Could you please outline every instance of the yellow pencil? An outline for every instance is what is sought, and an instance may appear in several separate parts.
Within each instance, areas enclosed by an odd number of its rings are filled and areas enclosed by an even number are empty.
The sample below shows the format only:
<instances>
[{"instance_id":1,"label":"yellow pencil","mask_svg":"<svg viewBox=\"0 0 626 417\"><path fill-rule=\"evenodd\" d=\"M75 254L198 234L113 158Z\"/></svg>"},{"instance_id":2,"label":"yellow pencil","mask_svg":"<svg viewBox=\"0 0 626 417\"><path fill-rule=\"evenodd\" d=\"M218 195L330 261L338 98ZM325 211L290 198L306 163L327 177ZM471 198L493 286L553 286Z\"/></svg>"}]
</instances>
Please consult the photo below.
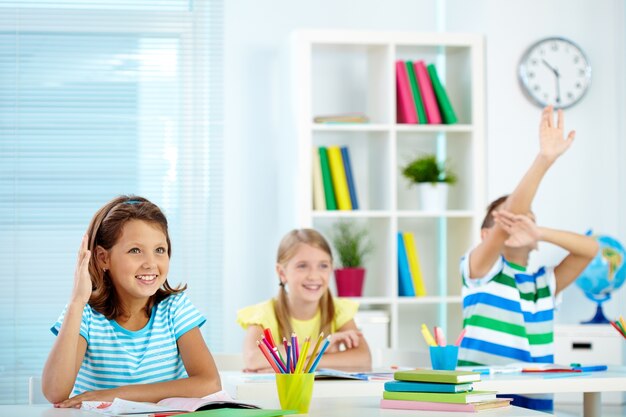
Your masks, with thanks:
<instances>
[{"instance_id":1,"label":"yellow pencil","mask_svg":"<svg viewBox=\"0 0 626 417\"><path fill-rule=\"evenodd\" d=\"M297 363L296 368L294 372L295 374L300 373L302 373L304 364L306 360L306 357L308 352L310 341L310 337L306 337Z\"/></svg>"},{"instance_id":2,"label":"yellow pencil","mask_svg":"<svg viewBox=\"0 0 626 417\"><path fill-rule=\"evenodd\" d=\"M421 331L426 342L429 346L437 346L437 344L434 339L428 328L425 324L422 324L421 329Z\"/></svg>"},{"instance_id":3,"label":"yellow pencil","mask_svg":"<svg viewBox=\"0 0 626 417\"><path fill-rule=\"evenodd\" d=\"M308 373L316 356L324 336L324 332L321 332L316 343L313 351L312 354L303 370L304 373Z\"/></svg>"},{"instance_id":4,"label":"yellow pencil","mask_svg":"<svg viewBox=\"0 0 626 417\"><path fill-rule=\"evenodd\" d=\"M624 329L625 332L626 330L626 323L621 315L619 316L619 320L621 324Z\"/></svg>"}]
</instances>

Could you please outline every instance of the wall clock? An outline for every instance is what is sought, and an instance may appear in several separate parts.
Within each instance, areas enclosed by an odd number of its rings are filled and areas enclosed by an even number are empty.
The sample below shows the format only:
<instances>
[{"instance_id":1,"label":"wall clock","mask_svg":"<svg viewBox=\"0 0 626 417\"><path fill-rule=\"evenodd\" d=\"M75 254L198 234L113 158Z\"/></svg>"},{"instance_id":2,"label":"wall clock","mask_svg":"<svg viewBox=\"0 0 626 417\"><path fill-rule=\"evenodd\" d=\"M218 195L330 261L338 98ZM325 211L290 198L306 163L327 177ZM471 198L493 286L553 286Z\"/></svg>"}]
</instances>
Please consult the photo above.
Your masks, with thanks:
<instances>
[{"instance_id":1,"label":"wall clock","mask_svg":"<svg viewBox=\"0 0 626 417\"><path fill-rule=\"evenodd\" d=\"M532 102L542 107L552 105L556 108L569 108L581 100L591 85L591 67L588 59L580 47L570 40L560 37L549 37L540 40L529 47L523 55L519 64L518 73L520 83L524 92Z\"/></svg>"}]
</instances>

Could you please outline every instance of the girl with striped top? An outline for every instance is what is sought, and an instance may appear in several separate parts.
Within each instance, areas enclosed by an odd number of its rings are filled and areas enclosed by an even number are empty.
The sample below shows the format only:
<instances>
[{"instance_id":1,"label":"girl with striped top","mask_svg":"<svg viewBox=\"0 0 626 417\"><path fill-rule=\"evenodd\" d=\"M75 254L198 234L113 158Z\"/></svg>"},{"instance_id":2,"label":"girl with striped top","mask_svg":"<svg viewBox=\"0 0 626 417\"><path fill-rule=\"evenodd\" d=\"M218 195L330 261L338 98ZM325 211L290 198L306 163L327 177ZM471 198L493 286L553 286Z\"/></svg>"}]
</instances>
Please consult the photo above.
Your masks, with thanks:
<instances>
[{"instance_id":1,"label":"girl with striped top","mask_svg":"<svg viewBox=\"0 0 626 417\"><path fill-rule=\"evenodd\" d=\"M109 202L94 215L79 250L71 297L61 316L51 329L57 337L44 368L42 380L43 394L57 407L80 407L82 401L98 400L111 402L115 397L135 401L156 402L167 397L202 397L222 389L220 379L214 362L199 329L206 320L185 295L186 286L171 287L167 280L171 251L171 247L166 218L158 207L144 198L135 196L121 196Z\"/></svg>"},{"instance_id":2,"label":"girl with striped top","mask_svg":"<svg viewBox=\"0 0 626 417\"><path fill-rule=\"evenodd\" d=\"M538 226L530 207L542 178L555 161L571 146L576 133L572 130L564 140L563 127L564 119L561 109L555 124L552 107L547 107L543 112L540 127L540 152L512 194L499 198L490 204L481 228L481 242L461 259L461 264L464 326L466 333L459 350L459 365L504 365L516 362L553 363L553 321L556 296L577 278L598 251L598 244L593 238L579 234ZM552 243L568 252L564 259L555 267L542 267L535 271L527 270L530 251L537 249L538 241ZM548 410L552 408L551 396L512 396L516 405L537 409Z\"/></svg>"}]
</instances>

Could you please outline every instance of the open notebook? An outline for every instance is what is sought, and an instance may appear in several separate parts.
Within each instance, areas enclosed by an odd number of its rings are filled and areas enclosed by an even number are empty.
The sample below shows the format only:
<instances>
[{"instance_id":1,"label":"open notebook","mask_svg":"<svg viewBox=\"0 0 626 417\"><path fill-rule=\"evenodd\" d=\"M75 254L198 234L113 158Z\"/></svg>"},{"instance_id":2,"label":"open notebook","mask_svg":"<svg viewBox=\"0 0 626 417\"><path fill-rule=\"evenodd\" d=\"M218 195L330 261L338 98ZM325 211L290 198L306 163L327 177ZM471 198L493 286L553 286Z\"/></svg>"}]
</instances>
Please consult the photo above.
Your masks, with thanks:
<instances>
[{"instance_id":1,"label":"open notebook","mask_svg":"<svg viewBox=\"0 0 626 417\"><path fill-rule=\"evenodd\" d=\"M112 402L94 401L83 401L81 409L111 416L119 416L179 411L186 412L227 408L234 409L260 409L260 407L250 404L234 401L227 392L223 390L202 398L190 398L176 397L163 399L157 403L150 403L130 401L117 398Z\"/></svg>"}]
</instances>

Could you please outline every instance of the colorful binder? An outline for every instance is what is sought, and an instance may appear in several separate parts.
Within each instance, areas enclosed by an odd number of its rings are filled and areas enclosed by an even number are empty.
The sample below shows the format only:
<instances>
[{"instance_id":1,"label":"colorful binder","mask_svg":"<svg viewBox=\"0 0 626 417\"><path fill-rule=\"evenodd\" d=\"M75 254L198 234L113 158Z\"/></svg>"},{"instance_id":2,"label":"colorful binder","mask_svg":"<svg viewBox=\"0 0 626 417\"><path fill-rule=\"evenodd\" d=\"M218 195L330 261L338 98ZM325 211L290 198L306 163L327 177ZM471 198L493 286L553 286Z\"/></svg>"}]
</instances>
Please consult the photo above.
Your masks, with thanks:
<instances>
[{"instance_id":1,"label":"colorful binder","mask_svg":"<svg viewBox=\"0 0 626 417\"><path fill-rule=\"evenodd\" d=\"M453 124L457 122L457 118L455 113L453 109L448 96L438 76L437 71L434 65L430 64L427 68L432 84L439 107L443 120L445 124Z\"/></svg>"},{"instance_id":2,"label":"colorful binder","mask_svg":"<svg viewBox=\"0 0 626 417\"><path fill-rule=\"evenodd\" d=\"M344 146L345 147L341 147L341 153L344 166L349 193L352 207L353 210L358 210L359 208L357 197L355 181L354 180L354 176L352 171L348 148Z\"/></svg>"},{"instance_id":3,"label":"colorful binder","mask_svg":"<svg viewBox=\"0 0 626 417\"><path fill-rule=\"evenodd\" d=\"M327 150L333 186L337 202L338 210L352 210L352 208L344 166L340 148L337 146L331 146L327 148Z\"/></svg>"},{"instance_id":4,"label":"colorful binder","mask_svg":"<svg viewBox=\"0 0 626 417\"><path fill-rule=\"evenodd\" d=\"M320 157L318 150L319 149L313 148L312 169L313 191L313 210L326 210L326 205L322 173Z\"/></svg>"},{"instance_id":5,"label":"colorful binder","mask_svg":"<svg viewBox=\"0 0 626 417\"><path fill-rule=\"evenodd\" d=\"M416 296L427 296L418 255L413 233L409 232L403 233L403 238L406 250L412 281Z\"/></svg>"},{"instance_id":6,"label":"colorful binder","mask_svg":"<svg viewBox=\"0 0 626 417\"><path fill-rule=\"evenodd\" d=\"M421 94L415 73L414 69L414 65L412 61L406 61L406 67L412 92L412 96L415 104L418 122L416 123L422 124L426 124L428 123L423 102L422 94Z\"/></svg>"},{"instance_id":7,"label":"colorful binder","mask_svg":"<svg viewBox=\"0 0 626 417\"><path fill-rule=\"evenodd\" d=\"M397 232L398 258L398 282L399 296L415 296L415 293L411 279L410 271L404 243L402 232Z\"/></svg>"},{"instance_id":8,"label":"colorful binder","mask_svg":"<svg viewBox=\"0 0 626 417\"><path fill-rule=\"evenodd\" d=\"M403 61L396 61L396 82L397 120L398 123L407 124L417 124L417 116L415 106L412 95L407 72L406 67Z\"/></svg>"},{"instance_id":9,"label":"colorful binder","mask_svg":"<svg viewBox=\"0 0 626 417\"><path fill-rule=\"evenodd\" d=\"M328 158L327 148L322 146L318 150L319 152L321 169L322 173L323 185L327 210L337 210L337 206L334 189L333 188L332 178Z\"/></svg>"},{"instance_id":10,"label":"colorful binder","mask_svg":"<svg viewBox=\"0 0 626 417\"><path fill-rule=\"evenodd\" d=\"M441 117L436 99L427 70L423 61L418 61L414 63L415 73L423 100L426 114L429 124L441 124Z\"/></svg>"}]
</instances>

